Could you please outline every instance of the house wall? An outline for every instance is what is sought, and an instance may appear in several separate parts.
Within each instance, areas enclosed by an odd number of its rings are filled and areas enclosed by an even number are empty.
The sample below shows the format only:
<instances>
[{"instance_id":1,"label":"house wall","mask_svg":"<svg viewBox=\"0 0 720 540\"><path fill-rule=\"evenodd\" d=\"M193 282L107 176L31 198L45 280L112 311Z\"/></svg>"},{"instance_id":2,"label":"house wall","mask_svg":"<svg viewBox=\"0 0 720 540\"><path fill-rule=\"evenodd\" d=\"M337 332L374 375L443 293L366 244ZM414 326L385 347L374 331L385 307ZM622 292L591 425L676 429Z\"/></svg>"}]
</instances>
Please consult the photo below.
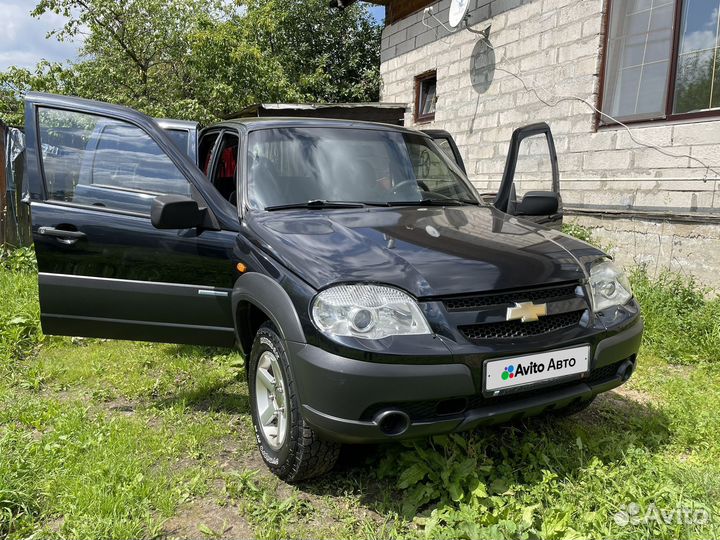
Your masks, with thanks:
<instances>
[{"instance_id":1,"label":"house wall","mask_svg":"<svg viewBox=\"0 0 720 540\"><path fill-rule=\"evenodd\" d=\"M470 0L470 27L479 30L492 23L489 49L478 36L466 30L450 32L420 11L385 27L382 42L382 101L410 103L405 125L446 129L455 136L472 181L482 191L496 190L500 180L512 130L524 124L545 120L552 128L558 153L562 196L572 220L597 228L597 235L613 246L613 254L621 263L645 263L653 273L665 266L696 276L703 282L720 287L720 175L690 159L695 157L720 170L720 120L637 125L630 130L634 138L686 156L672 157L639 145L623 127L596 127L596 113L586 104L574 99L559 99L559 96L578 96L597 106L603 41L605 0ZM434 123L413 124L414 75L437 69L437 103ZM430 3L437 18L447 25L450 0ZM548 179L530 160L524 170L530 180ZM506 71L520 75L527 86L535 90L547 104Z\"/></svg>"}]
</instances>

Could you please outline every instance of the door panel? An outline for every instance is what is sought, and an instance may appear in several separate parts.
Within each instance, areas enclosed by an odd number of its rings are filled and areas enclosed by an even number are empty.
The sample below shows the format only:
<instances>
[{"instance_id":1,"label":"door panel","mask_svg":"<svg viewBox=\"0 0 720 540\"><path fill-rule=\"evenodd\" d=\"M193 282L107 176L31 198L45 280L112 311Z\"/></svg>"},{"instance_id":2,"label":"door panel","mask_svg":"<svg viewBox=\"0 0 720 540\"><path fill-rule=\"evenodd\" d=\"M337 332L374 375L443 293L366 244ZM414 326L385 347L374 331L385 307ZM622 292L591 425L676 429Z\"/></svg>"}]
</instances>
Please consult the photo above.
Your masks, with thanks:
<instances>
[{"instance_id":1,"label":"door panel","mask_svg":"<svg viewBox=\"0 0 720 540\"><path fill-rule=\"evenodd\" d=\"M554 228L560 228L562 224L562 202L559 183L559 173L556 150L550 128L545 122L517 128L513 133L500 188L492 203L499 209L509 214L520 216L526 220ZM556 205L537 204L543 197L556 200ZM546 207L555 208L551 212L543 211L539 212L531 210Z\"/></svg>"},{"instance_id":2,"label":"door panel","mask_svg":"<svg viewBox=\"0 0 720 540\"><path fill-rule=\"evenodd\" d=\"M204 176L173 143L141 114L123 109L124 118L116 118L110 105L107 116L102 115L102 104L62 97L60 104L54 96L31 95L25 107L28 130L28 172L31 189L32 229L38 263L42 325L46 333L55 334L230 346L235 342L229 293L235 278L232 252L238 230L215 230L157 230L151 225L148 205L157 194L190 193L204 207L212 209L218 222L229 221L224 208L207 199L218 199L204 180Z\"/></svg>"}]
</instances>

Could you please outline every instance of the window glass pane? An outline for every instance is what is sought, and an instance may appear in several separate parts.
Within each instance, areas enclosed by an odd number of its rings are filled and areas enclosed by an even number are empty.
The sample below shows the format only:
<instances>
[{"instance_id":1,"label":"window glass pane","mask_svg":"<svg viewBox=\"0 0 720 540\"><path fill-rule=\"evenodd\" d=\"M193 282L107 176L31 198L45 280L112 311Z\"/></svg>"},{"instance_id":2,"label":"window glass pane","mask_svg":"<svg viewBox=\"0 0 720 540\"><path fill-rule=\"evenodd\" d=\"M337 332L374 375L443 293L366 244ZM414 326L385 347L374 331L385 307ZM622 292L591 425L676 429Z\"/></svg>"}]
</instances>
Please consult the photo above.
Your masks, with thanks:
<instances>
[{"instance_id":1,"label":"window glass pane","mask_svg":"<svg viewBox=\"0 0 720 540\"><path fill-rule=\"evenodd\" d=\"M675 0L616 0L611 3L610 25L605 78L603 112L619 119L638 119L662 116L665 112L673 31Z\"/></svg>"},{"instance_id":2,"label":"window glass pane","mask_svg":"<svg viewBox=\"0 0 720 540\"><path fill-rule=\"evenodd\" d=\"M663 32L654 31L648 34L644 52L644 63L651 63L661 61L669 61L668 44L667 35Z\"/></svg>"},{"instance_id":3,"label":"window glass pane","mask_svg":"<svg viewBox=\"0 0 720 540\"><path fill-rule=\"evenodd\" d=\"M433 75L429 77L418 81L416 87L418 108L416 114L419 117L428 116L434 114L435 110L436 94L436 79Z\"/></svg>"},{"instance_id":4,"label":"window glass pane","mask_svg":"<svg viewBox=\"0 0 720 540\"><path fill-rule=\"evenodd\" d=\"M618 116L627 117L635 114L637 102L637 92L639 85L642 68L640 66L628 69L623 69L619 75L618 86L619 91L616 97L616 113L612 116Z\"/></svg>"},{"instance_id":5,"label":"window glass pane","mask_svg":"<svg viewBox=\"0 0 720 540\"><path fill-rule=\"evenodd\" d=\"M682 15L680 49L680 54L696 51L714 48L717 42L717 12L719 3L718 0L684 0Z\"/></svg>"},{"instance_id":6,"label":"window glass pane","mask_svg":"<svg viewBox=\"0 0 720 540\"><path fill-rule=\"evenodd\" d=\"M419 135L370 129L298 128L257 130L250 134L248 144L248 194L251 207L257 209L285 204L302 203L313 200L347 201L371 203L418 202L426 198L441 200L449 198L474 199L474 195L450 161L428 138Z\"/></svg>"},{"instance_id":7,"label":"window glass pane","mask_svg":"<svg viewBox=\"0 0 720 540\"><path fill-rule=\"evenodd\" d=\"M149 213L151 202L158 194L190 194L190 184L154 141L143 130L123 122L92 115L68 111L40 108L39 113L40 138L42 151L43 170L49 199L135 212Z\"/></svg>"},{"instance_id":8,"label":"window glass pane","mask_svg":"<svg viewBox=\"0 0 720 540\"><path fill-rule=\"evenodd\" d=\"M714 58L715 58L713 50L696 52L681 55L678 59L675 94L674 112L681 113L705 110L709 107L710 103Z\"/></svg>"},{"instance_id":9,"label":"window glass pane","mask_svg":"<svg viewBox=\"0 0 720 540\"><path fill-rule=\"evenodd\" d=\"M185 130L170 129L165 131L169 137L177 147L185 153L188 153L189 132Z\"/></svg>"},{"instance_id":10,"label":"window glass pane","mask_svg":"<svg viewBox=\"0 0 720 540\"><path fill-rule=\"evenodd\" d=\"M215 166L211 180L214 187L219 191L222 196L233 204L237 203L237 160L239 139L236 135L225 133L218 151L218 159Z\"/></svg>"},{"instance_id":11,"label":"window glass pane","mask_svg":"<svg viewBox=\"0 0 720 540\"><path fill-rule=\"evenodd\" d=\"M456 162L456 159L449 141L444 138L438 138L434 140L435 142L442 151L454 162Z\"/></svg>"},{"instance_id":12,"label":"window glass pane","mask_svg":"<svg viewBox=\"0 0 720 540\"><path fill-rule=\"evenodd\" d=\"M718 92L715 91L715 82L718 77L718 11L720 7L720 0L685 0L682 13L680 48L678 60L673 112L678 113L701 111L719 107Z\"/></svg>"},{"instance_id":13,"label":"window glass pane","mask_svg":"<svg viewBox=\"0 0 720 540\"><path fill-rule=\"evenodd\" d=\"M546 136L542 134L524 138L519 144L515 174L513 178L513 184L516 201L520 201L529 191L553 191L552 163L550 157L550 151Z\"/></svg>"}]
</instances>

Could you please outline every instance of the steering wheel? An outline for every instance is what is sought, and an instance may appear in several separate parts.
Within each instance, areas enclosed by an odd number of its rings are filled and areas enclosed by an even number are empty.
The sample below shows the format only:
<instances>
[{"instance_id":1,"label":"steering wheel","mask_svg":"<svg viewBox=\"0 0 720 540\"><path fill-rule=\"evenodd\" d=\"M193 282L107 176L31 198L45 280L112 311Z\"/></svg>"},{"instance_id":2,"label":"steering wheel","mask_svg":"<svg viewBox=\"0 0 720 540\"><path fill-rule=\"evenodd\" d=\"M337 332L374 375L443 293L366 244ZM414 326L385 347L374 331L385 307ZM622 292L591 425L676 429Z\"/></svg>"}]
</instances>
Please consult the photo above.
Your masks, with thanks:
<instances>
[{"instance_id":1,"label":"steering wheel","mask_svg":"<svg viewBox=\"0 0 720 540\"><path fill-rule=\"evenodd\" d=\"M408 180L406 180L402 181L393 187L393 193L398 195L398 191L404 186L409 185L413 185L416 189L417 190L418 188L418 184L416 180L412 179Z\"/></svg>"}]
</instances>

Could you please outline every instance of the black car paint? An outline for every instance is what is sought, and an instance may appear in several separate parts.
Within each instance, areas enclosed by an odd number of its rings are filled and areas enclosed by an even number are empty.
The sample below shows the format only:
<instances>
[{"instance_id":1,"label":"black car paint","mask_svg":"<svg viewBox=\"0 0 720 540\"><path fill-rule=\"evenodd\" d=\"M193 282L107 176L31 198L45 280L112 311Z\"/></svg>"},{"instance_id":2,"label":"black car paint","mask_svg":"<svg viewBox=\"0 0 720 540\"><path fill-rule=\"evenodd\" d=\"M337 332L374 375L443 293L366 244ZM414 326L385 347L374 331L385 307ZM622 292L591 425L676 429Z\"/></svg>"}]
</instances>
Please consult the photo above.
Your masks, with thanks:
<instances>
[{"instance_id":1,"label":"black car paint","mask_svg":"<svg viewBox=\"0 0 720 540\"><path fill-rule=\"evenodd\" d=\"M540 229L490 207L468 205L440 207L405 207L350 209L325 212L306 210L260 213L248 217L249 230L268 246L275 258L288 268L303 269L303 276L316 290L338 282L375 282L391 284L419 298L528 287L582 279L583 269L572 254L573 250L592 253L597 258L603 257L603 253L578 241L564 247L556 241L562 234L546 229Z\"/></svg>"},{"instance_id":2,"label":"black car paint","mask_svg":"<svg viewBox=\"0 0 720 540\"><path fill-rule=\"evenodd\" d=\"M237 209L218 194L197 167L150 118L122 107L40 94L27 95L27 174L30 182L34 240L38 259L43 329L49 333L231 346L235 340L245 352L249 352L252 306L273 320L291 352L296 351L296 375L306 380L304 393L309 421L328 436L350 440L372 440L385 437L369 424L360 438L333 432L358 423L359 419L334 420L327 400L316 394L326 368L308 368L314 360L334 367L329 380L339 386L325 395L360 390L363 384L387 372L411 381L418 372L428 369L429 379L401 393L414 400L481 392L483 364L486 360L589 343L593 356L592 368L624 358L610 358L606 352L612 339L621 343L613 355L635 354L641 323L636 302L602 313L593 312L586 285L588 264L606 255L592 246L487 206L405 207L247 212L242 189ZM35 117L37 105L87 112L126 121L146 131L191 182L197 203L208 210L217 226L178 230L154 229L148 216L114 210L46 201ZM542 336L482 345L470 343L456 329L462 321L477 322L500 315L496 312L449 314L441 299L471 293L514 291L562 283L576 283L585 314L579 326L554 335L551 341ZM350 338L331 340L315 328L309 313L316 292L335 283L380 282L401 288L416 297L435 334L423 336L398 336L375 341ZM397 130L402 128L345 121L290 119L248 119L241 122L225 122L209 130L232 130L240 135L239 157L246 151L247 133L255 129L315 125ZM379 389L359 392L366 401L354 404L355 411L386 397ZM42 234L43 227L82 233L85 237L73 239ZM422 396L443 380L443 374L455 373L456 383ZM450 425L439 419L437 424L412 433L440 432ZM592 390L586 385L575 393L586 397ZM366 374L353 379L350 364L353 368ZM245 183L243 162L240 158L240 181ZM247 265L243 274L236 269L237 262Z\"/></svg>"}]
</instances>

